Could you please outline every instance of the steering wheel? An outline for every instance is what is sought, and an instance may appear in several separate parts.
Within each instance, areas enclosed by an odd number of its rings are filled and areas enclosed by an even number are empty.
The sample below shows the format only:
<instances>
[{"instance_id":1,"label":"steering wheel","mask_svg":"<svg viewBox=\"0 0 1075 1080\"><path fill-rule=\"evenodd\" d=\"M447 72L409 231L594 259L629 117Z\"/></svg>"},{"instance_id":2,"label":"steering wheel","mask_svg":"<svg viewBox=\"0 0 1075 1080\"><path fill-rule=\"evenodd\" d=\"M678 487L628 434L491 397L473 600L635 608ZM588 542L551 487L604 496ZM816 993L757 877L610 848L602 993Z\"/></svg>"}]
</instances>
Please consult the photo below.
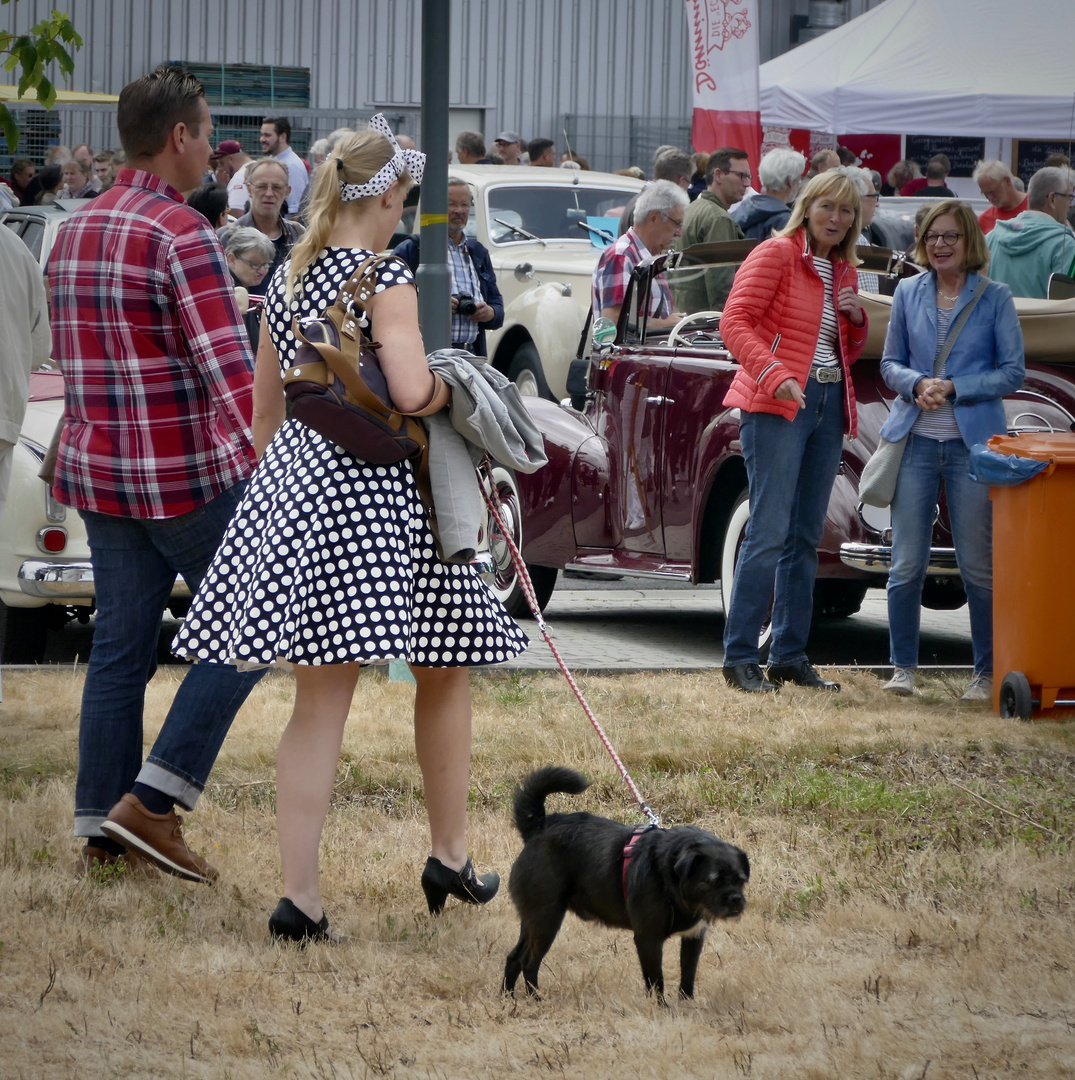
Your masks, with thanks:
<instances>
[{"instance_id":1,"label":"steering wheel","mask_svg":"<svg viewBox=\"0 0 1075 1080\"><path fill-rule=\"evenodd\" d=\"M692 343L681 337L680 333L683 328L696 321L713 318L719 320L722 312L713 310L704 310L687 315L674 326L669 335L668 342L669 346L681 345L685 347L691 347Z\"/></svg>"}]
</instances>

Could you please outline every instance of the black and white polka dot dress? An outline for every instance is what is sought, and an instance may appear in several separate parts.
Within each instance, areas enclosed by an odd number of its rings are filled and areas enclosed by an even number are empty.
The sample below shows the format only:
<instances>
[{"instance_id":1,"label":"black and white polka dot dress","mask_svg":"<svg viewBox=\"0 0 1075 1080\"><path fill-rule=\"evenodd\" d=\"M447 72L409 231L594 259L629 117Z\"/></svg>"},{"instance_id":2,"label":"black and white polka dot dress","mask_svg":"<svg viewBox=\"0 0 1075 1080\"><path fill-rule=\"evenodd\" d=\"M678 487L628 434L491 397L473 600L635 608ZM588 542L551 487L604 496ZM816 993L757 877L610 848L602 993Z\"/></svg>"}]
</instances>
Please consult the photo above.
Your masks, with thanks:
<instances>
[{"instance_id":1,"label":"black and white polka dot dress","mask_svg":"<svg viewBox=\"0 0 1075 1080\"><path fill-rule=\"evenodd\" d=\"M350 662L369 663L401 658L418 665L440 667L489 665L512 658L527 648L527 638L470 565L448 565L439 559L409 462L386 466L365 464L295 419L284 422L263 456L177 636L173 651L186 658L257 666L285 662L315 665ZM265 310L272 339L284 367L293 361L295 346L291 319L321 312L370 251L328 248L306 273L303 291L290 309L283 301L287 262L279 269L267 293ZM405 263L395 262L380 265L377 290L414 281Z\"/></svg>"}]
</instances>

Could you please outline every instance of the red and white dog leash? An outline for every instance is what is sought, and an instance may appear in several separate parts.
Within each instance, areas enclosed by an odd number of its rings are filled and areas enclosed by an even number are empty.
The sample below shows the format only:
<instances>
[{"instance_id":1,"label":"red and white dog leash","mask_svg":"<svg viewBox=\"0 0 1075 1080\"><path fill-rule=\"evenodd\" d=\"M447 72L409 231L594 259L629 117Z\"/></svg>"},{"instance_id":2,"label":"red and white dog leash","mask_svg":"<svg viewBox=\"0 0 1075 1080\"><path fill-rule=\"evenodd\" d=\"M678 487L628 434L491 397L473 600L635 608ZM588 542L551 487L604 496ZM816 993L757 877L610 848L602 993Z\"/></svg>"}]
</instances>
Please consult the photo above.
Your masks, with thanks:
<instances>
[{"instance_id":1,"label":"red and white dog leash","mask_svg":"<svg viewBox=\"0 0 1075 1080\"><path fill-rule=\"evenodd\" d=\"M602 743L616 765L623 779L649 821L651 827L660 827L660 818L646 802L589 706L583 694L552 640L547 624L542 615L528 570L504 520L501 501L492 477L492 469L488 468L484 471L490 482L480 484L486 504L509 550L518 580L536 623L560 668Z\"/></svg>"}]
</instances>

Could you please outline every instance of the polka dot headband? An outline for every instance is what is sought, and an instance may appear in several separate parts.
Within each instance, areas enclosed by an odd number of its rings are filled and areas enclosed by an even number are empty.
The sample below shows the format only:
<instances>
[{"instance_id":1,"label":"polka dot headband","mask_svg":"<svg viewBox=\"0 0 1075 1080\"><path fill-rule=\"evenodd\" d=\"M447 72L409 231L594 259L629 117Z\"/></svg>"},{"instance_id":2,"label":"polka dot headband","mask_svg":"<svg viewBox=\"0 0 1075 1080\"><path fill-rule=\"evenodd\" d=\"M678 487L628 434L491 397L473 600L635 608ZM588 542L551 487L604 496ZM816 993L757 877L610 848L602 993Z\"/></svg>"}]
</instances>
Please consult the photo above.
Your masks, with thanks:
<instances>
[{"instance_id":1,"label":"polka dot headband","mask_svg":"<svg viewBox=\"0 0 1075 1080\"><path fill-rule=\"evenodd\" d=\"M340 199L345 202L380 195L387 191L398 179L405 170L409 172L416 184L421 182L425 167L426 155L416 150L402 150L398 145L384 114L377 114L369 121L369 129L385 136L394 148L394 156L364 184L350 184L340 181ZM341 171L344 163L336 157L336 168Z\"/></svg>"}]
</instances>

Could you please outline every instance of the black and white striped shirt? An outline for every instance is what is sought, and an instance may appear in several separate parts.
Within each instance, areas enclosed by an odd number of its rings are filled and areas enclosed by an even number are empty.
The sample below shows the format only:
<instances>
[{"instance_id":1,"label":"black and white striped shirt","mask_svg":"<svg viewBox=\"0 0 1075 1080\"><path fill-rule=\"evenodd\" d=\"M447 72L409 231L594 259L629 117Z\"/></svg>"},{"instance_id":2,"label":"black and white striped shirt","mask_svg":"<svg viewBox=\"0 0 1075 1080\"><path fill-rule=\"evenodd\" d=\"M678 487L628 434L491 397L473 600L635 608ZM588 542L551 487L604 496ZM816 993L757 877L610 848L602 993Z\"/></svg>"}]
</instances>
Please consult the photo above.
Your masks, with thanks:
<instances>
[{"instance_id":1,"label":"black and white striped shirt","mask_svg":"<svg viewBox=\"0 0 1075 1080\"><path fill-rule=\"evenodd\" d=\"M939 410L922 410L911 429L914 434L940 441L944 441L961 437L955 417L953 403L947 400ZM936 356L942 349L951 325L953 309L937 308L937 323L938 327ZM946 378L946 361L940 370L934 373L934 377L942 379Z\"/></svg>"},{"instance_id":2,"label":"black and white striped shirt","mask_svg":"<svg viewBox=\"0 0 1075 1080\"><path fill-rule=\"evenodd\" d=\"M837 340L839 331L838 319L833 295L834 283L834 275L832 263L826 258L822 258L812 255L813 264L823 283L824 297L821 326L812 364L828 366L838 366Z\"/></svg>"}]
</instances>

